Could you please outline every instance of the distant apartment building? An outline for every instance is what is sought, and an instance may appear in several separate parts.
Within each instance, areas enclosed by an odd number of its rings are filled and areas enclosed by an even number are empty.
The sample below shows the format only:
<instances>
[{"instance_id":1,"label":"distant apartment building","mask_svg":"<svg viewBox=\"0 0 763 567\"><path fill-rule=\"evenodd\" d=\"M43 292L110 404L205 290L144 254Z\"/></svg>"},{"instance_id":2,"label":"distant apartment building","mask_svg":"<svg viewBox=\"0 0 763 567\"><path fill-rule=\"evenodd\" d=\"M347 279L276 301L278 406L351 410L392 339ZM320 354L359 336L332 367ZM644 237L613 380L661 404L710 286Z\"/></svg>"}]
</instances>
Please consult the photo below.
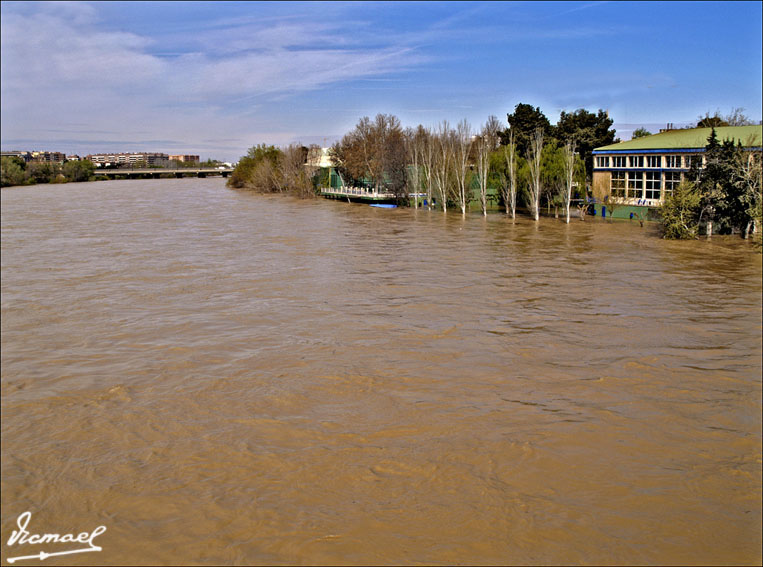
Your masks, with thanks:
<instances>
[{"instance_id":1,"label":"distant apartment building","mask_svg":"<svg viewBox=\"0 0 763 567\"><path fill-rule=\"evenodd\" d=\"M198 163L200 162L200 155L169 155L169 161L185 162Z\"/></svg>"},{"instance_id":2,"label":"distant apartment building","mask_svg":"<svg viewBox=\"0 0 763 567\"><path fill-rule=\"evenodd\" d=\"M37 151L2 151L1 154L4 157L17 157L28 163L31 162L37 162L62 163L68 159L65 154L61 152Z\"/></svg>"},{"instance_id":3,"label":"distant apartment building","mask_svg":"<svg viewBox=\"0 0 763 567\"><path fill-rule=\"evenodd\" d=\"M66 161L66 157L65 153L60 152L38 151L32 151L31 154L32 158L31 159L32 162L37 162L62 163Z\"/></svg>"},{"instance_id":4,"label":"distant apartment building","mask_svg":"<svg viewBox=\"0 0 763 567\"><path fill-rule=\"evenodd\" d=\"M153 166L166 167L169 163L169 155L162 153L152 153L148 152L134 153L113 153L91 154L85 157L94 163L97 167L110 166L133 166L139 162L144 162L149 166Z\"/></svg>"},{"instance_id":5,"label":"distant apartment building","mask_svg":"<svg viewBox=\"0 0 763 567\"><path fill-rule=\"evenodd\" d=\"M31 161L31 152L25 151L16 151L18 150L11 151L7 151L3 150L5 151L0 152L0 157L15 157L21 159L25 162Z\"/></svg>"},{"instance_id":6,"label":"distant apartment building","mask_svg":"<svg viewBox=\"0 0 763 567\"><path fill-rule=\"evenodd\" d=\"M687 175L693 165L700 168L704 167L705 161L704 152L712 131L710 127L676 130L665 130L657 134L593 149L594 163L592 185L594 195L598 197L614 197L624 207L620 207L620 216L644 208L660 206ZM736 144L740 142L745 149L760 151L763 144L763 128L760 124L755 126L715 127L718 141L731 140Z\"/></svg>"}]
</instances>

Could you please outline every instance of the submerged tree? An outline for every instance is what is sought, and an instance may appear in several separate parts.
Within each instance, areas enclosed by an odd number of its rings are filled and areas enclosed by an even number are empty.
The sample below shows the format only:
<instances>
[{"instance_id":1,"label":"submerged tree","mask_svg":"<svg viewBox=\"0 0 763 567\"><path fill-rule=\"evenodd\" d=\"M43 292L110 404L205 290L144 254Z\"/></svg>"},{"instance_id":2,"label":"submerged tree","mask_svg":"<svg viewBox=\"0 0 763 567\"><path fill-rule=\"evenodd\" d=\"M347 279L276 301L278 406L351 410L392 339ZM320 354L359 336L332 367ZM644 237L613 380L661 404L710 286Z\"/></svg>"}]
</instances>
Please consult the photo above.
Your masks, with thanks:
<instances>
[{"instance_id":1,"label":"submerged tree","mask_svg":"<svg viewBox=\"0 0 763 567\"><path fill-rule=\"evenodd\" d=\"M701 220L706 221L706 231L709 237L715 230L717 224L717 233L727 233L738 232L746 237L753 230L757 204L760 200L760 190L758 158L760 152L743 149L740 141L736 145L730 140L719 142L714 128L705 149L705 167L698 172L698 188L702 198ZM751 140L747 146L752 146L756 143Z\"/></svg>"},{"instance_id":2,"label":"submerged tree","mask_svg":"<svg viewBox=\"0 0 763 567\"><path fill-rule=\"evenodd\" d=\"M527 157L527 161L530 169L530 182L528 188L531 212L533 216L534 220L538 221L540 212L540 198L542 190L541 179L541 162L543 147L544 134L542 128L537 127L530 141L530 145Z\"/></svg>"},{"instance_id":3,"label":"submerged tree","mask_svg":"<svg viewBox=\"0 0 763 567\"><path fill-rule=\"evenodd\" d=\"M432 203L436 147L436 137L431 127L423 128L422 137L422 161L424 172L424 176L426 183L427 205L430 210L433 206Z\"/></svg>"},{"instance_id":4,"label":"submerged tree","mask_svg":"<svg viewBox=\"0 0 763 567\"><path fill-rule=\"evenodd\" d=\"M504 147L504 156L506 163L506 174L505 181L503 185L504 191L503 195L507 214L511 214L512 220L516 218L517 190L518 185L517 180L517 158L516 145L514 142L514 133L510 131L507 143Z\"/></svg>"},{"instance_id":5,"label":"submerged tree","mask_svg":"<svg viewBox=\"0 0 763 567\"><path fill-rule=\"evenodd\" d=\"M446 119L439 124L435 140L436 148L434 166L434 171L435 187L437 188L443 212L447 212L447 205L450 194L450 180L452 176L452 172L454 160L454 143L455 133L450 126Z\"/></svg>"},{"instance_id":6,"label":"submerged tree","mask_svg":"<svg viewBox=\"0 0 763 567\"><path fill-rule=\"evenodd\" d=\"M458 124L455 131L454 142L453 146L454 152L454 170L457 182L458 202L463 215L466 214L468 205L471 200L471 193L469 185L469 161L472 144L472 132L471 127L467 121L463 118Z\"/></svg>"},{"instance_id":7,"label":"submerged tree","mask_svg":"<svg viewBox=\"0 0 763 567\"><path fill-rule=\"evenodd\" d=\"M562 149L558 145L558 141L552 138L545 143L541 155L541 176L542 196L545 196L548 214L550 214L551 207L555 206L555 215L558 219L558 208L562 203L562 196L565 179L564 158Z\"/></svg>"},{"instance_id":8,"label":"submerged tree","mask_svg":"<svg viewBox=\"0 0 763 567\"><path fill-rule=\"evenodd\" d=\"M663 237L667 239L692 239L697 237L702 196L693 182L684 180L674 189L671 195L667 196L661 208L663 223Z\"/></svg>"},{"instance_id":9,"label":"submerged tree","mask_svg":"<svg viewBox=\"0 0 763 567\"><path fill-rule=\"evenodd\" d=\"M407 174L408 172L408 192L414 194L414 208L418 208L418 194L421 189L421 182L423 162L424 129L420 124L417 129L407 128L404 133L404 138L408 163Z\"/></svg>"},{"instance_id":10,"label":"submerged tree","mask_svg":"<svg viewBox=\"0 0 763 567\"><path fill-rule=\"evenodd\" d=\"M351 180L355 183L370 183L377 192L387 191L393 193L402 202L406 197L407 174L406 167L406 150L403 131L398 118L393 115L378 114L372 122L368 117L363 117L352 131L347 134L332 147L332 158L343 177Z\"/></svg>"},{"instance_id":11,"label":"submerged tree","mask_svg":"<svg viewBox=\"0 0 763 567\"><path fill-rule=\"evenodd\" d=\"M297 144L290 145L283 149L261 144L250 148L246 156L240 159L228 182L228 186L235 188L242 188L264 193L287 193L302 197L309 197L315 194L314 178L318 169L315 163L315 159L308 159L311 154L315 155L319 150L318 146L307 147Z\"/></svg>"},{"instance_id":12,"label":"submerged tree","mask_svg":"<svg viewBox=\"0 0 763 567\"><path fill-rule=\"evenodd\" d=\"M482 213L485 217L487 214L487 201L488 179L490 174L491 156L499 143L498 134L500 128L500 124L496 116L490 116L487 121L482 127L476 141L476 166L480 192L480 201Z\"/></svg>"},{"instance_id":13,"label":"submerged tree","mask_svg":"<svg viewBox=\"0 0 763 567\"><path fill-rule=\"evenodd\" d=\"M565 213L565 222L570 223L570 205L571 201L575 169L576 153L575 154L576 146L574 139L566 141L563 152L565 180L563 196L563 201Z\"/></svg>"},{"instance_id":14,"label":"submerged tree","mask_svg":"<svg viewBox=\"0 0 763 567\"><path fill-rule=\"evenodd\" d=\"M756 235L759 243L761 239L761 223L763 219L763 156L760 151L749 151L745 152L739 152L732 165L733 183L737 189L738 199L746 221L743 234L745 240L752 234Z\"/></svg>"}]
</instances>

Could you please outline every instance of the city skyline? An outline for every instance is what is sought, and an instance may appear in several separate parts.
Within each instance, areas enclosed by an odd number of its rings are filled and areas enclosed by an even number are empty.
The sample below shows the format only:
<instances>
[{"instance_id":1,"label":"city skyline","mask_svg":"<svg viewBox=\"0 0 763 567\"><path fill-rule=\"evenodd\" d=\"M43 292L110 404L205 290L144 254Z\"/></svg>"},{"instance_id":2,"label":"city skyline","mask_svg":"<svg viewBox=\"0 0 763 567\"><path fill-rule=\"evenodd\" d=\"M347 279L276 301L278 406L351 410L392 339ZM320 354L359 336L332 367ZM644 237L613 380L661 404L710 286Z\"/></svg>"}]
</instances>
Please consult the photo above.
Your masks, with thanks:
<instances>
[{"instance_id":1,"label":"city skyline","mask_svg":"<svg viewBox=\"0 0 763 567\"><path fill-rule=\"evenodd\" d=\"M761 118L761 6L760 2L638 3L579 2L509 3L66 3L2 2L2 150L33 149L81 154L112 151L158 151L234 161L258 143L282 145L294 142L329 144L350 130L361 117L380 113L396 114L405 126L468 119L476 129L492 114L503 121L519 102L538 106L554 124L562 111L607 109L622 140L640 125L654 132L669 122L681 127L707 112L727 113L740 106L757 123Z\"/></svg>"}]
</instances>

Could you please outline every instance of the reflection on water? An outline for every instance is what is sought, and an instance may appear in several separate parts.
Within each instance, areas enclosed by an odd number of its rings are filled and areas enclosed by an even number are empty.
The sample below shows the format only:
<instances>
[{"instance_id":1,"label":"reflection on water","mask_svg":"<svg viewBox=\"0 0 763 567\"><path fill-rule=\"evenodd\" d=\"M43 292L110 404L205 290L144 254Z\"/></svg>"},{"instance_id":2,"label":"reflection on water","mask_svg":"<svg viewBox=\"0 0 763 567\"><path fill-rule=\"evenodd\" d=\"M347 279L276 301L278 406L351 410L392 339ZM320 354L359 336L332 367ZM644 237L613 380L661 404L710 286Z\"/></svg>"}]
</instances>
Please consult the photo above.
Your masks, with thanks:
<instances>
[{"instance_id":1,"label":"reflection on water","mask_svg":"<svg viewBox=\"0 0 763 567\"><path fill-rule=\"evenodd\" d=\"M109 528L98 540L104 551L66 558L77 564L336 564L761 563L761 258L740 241L665 242L646 227L626 223L541 221L460 215L260 196L226 190L221 179L108 182L2 190L2 542L6 542L20 513L30 510L37 533ZM3 545L3 560L19 550Z\"/></svg>"}]
</instances>

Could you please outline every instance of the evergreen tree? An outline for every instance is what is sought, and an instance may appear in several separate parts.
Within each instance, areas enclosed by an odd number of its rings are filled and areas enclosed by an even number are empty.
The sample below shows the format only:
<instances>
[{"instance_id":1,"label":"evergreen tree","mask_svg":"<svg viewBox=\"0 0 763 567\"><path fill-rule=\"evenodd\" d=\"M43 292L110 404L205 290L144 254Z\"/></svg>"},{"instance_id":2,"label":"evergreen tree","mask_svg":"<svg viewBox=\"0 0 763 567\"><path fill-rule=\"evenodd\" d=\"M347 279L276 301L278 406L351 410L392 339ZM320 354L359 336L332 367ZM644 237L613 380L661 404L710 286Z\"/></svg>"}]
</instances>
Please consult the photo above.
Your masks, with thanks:
<instances>
[{"instance_id":1,"label":"evergreen tree","mask_svg":"<svg viewBox=\"0 0 763 567\"><path fill-rule=\"evenodd\" d=\"M539 107L533 108L530 104L519 103L516 106L513 114L507 114L507 119L509 124L509 128L500 133L501 145L507 145L509 142L509 129L513 131L517 154L524 157L528 152L530 148L530 142L535 134L537 128L541 128L545 138L551 136L553 128L548 119L541 111Z\"/></svg>"},{"instance_id":2,"label":"evergreen tree","mask_svg":"<svg viewBox=\"0 0 763 567\"><path fill-rule=\"evenodd\" d=\"M616 142L616 132L612 127L613 121L604 110L599 109L596 114L581 108L571 113L562 111L553 135L558 139L564 141L574 139L577 147L577 152L584 161L587 173L590 177L593 170L593 150L598 147L609 145Z\"/></svg>"}]
</instances>

